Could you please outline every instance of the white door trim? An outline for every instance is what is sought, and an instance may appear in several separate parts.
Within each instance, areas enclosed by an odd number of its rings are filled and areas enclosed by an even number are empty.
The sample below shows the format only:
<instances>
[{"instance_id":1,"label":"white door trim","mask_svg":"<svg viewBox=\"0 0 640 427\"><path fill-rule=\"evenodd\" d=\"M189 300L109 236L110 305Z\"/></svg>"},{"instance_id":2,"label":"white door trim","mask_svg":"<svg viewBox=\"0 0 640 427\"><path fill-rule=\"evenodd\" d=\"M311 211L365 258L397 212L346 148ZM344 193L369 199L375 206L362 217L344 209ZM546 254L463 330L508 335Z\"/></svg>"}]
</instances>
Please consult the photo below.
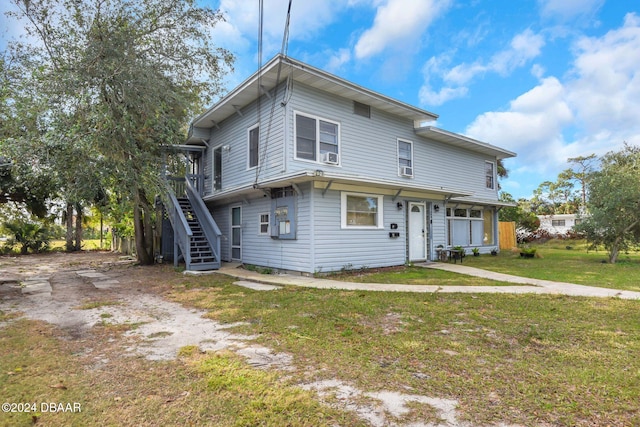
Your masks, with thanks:
<instances>
[{"instance_id":1,"label":"white door trim","mask_svg":"<svg viewBox=\"0 0 640 427\"><path fill-rule=\"evenodd\" d=\"M407 221L408 225L407 230L407 238L409 261L423 261L427 260L428 252L427 247L428 243L427 214L427 206L426 202L409 202L407 208ZM416 206L420 212L412 212Z\"/></svg>"}]
</instances>

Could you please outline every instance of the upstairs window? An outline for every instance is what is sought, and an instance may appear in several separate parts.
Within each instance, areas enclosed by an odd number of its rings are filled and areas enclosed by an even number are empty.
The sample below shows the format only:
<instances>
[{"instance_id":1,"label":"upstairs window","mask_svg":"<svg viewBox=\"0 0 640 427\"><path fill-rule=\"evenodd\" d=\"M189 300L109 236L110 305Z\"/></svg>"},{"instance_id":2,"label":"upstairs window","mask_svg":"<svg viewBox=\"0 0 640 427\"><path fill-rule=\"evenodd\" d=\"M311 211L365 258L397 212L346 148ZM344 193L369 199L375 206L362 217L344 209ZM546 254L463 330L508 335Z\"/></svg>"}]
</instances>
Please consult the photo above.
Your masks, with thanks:
<instances>
[{"instance_id":1,"label":"upstairs window","mask_svg":"<svg viewBox=\"0 0 640 427\"><path fill-rule=\"evenodd\" d=\"M400 138L397 142L398 160L399 175L404 176L413 176L413 143L410 141L400 140Z\"/></svg>"},{"instance_id":2,"label":"upstairs window","mask_svg":"<svg viewBox=\"0 0 640 427\"><path fill-rule=\"evenodd\" d=\"M339 124L337 123L296 113L295 117L296 143L295 158L300 159L314 161L322 161L326 153L339 153Z\"/></svg>"},{"instance_id":3,"label":"upstairs window","mask_svg":"<svg viewBox=\"0 0 640 427\"><path fill-rule=\"evenodd\" d=\"M495 166L493 162L487 162L489 161L485 162L485 170L486 188L489 189L495 189Z\"/></svg>"},{"instance_id":4,"label":"upstairs window","mask_svg":"<svg viewBox=\"0 0 640 427\"><path fill-rule=\"evenodd\" d=\"M248 134L248 149L249 153L248 160L248 168L254 168L258 166L259 162L259 125L256 125L249 129Z\"/></svg>"}]
</instances>

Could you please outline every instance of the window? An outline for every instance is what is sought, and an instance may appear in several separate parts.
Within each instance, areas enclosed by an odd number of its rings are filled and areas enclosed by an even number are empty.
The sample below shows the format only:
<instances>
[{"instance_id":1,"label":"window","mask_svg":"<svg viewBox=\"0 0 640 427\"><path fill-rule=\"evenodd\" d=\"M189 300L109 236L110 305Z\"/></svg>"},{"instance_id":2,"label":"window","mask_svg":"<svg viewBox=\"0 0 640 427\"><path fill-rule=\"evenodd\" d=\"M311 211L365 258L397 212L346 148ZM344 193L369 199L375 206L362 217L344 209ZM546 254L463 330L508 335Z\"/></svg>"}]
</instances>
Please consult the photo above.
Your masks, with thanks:
<instances>
[{"instance_id":1,"label":"window","mask_svg":"<svg viewBox=\"0 0 640 427\"><path fill-rule=\"evenodd\" d=\"M492 162L485 162L485 166L486 188L489 189L494 189L495 187L495 175L494 168L495 170L494 163Z\"/></svg>"},{"instance_id":2,"label":"window","mask_svg":"<svg viewBox=\"0 0 640 427\"><path fill-rule=\"evenodd\" d=\"M307 116L296 113L295 117L296 141L296 158L306 160L315 161L322 160L324 153L339 153L339 125L336 123Z\"/></svg>"},{"instance_id":3,"label":"window","mask_svg":"<svg viewBox=\"0 0 640 427\"><path fill-rule=\"evenodd\" d=\"M413 157L412 142L402 140L398 140L398 159L399 175L413 175Z\"/></svg>"},{"instance_id":4,"label":"window","mask_svg":"<svg viewBox=\"0 0 640 427\"><path fill-rule=\"evenodd\" d=\"M379 195L372 195L353 193L343 193L341 195L341 212L342 228L363 228L367 229L383 227L383 196Z\"/></svg>"},{"instance_id":5,"label":"window","mask_svg":"<svg viewBox=\"0 0 640 427\"><path fill-rule=\"evenodd\" d=\"M259 215L259 234L262 235L268 235L270 230L269 229L269 223L270 225L269 217L269 213L264 213Z\"/></svg>"},{"instance_id":6,"label":"window","mask_svg":"<svg viewBox=\"0 0 640 427\"><path fill-rule=\"evenodd\" d=\"M555 227L564 227L566 223L565 224L565 220L552 220L552 226Z\"/></svg>"},{"instance_id":7,"label":"window","mask_svg":"<svg viewBox=\"0 0 640 427\"><path fill-rule=\"evenodd\" d=\"M251 168L257 167L259 163L259 125L256 125L248 130L248 136L249 152L248 161L248 167Z\"/></svg>"},{"instance_id":8,"label":"window","mask_svg":"<svg viewBox=\"0 0 640 427\"><path fill-rule=\"evenodd\" d=\"M222 181L221 183L222 175L222 147L217 147L219 148L214 149L213 154L214 159L213 160L214 177L213 188L215 190L220 190L222 187Z\"/></svg>"},{"instance_id":9,"label":"window","mask_svg":"<svg viewBox=\"0 0 640 427\"><path fill-rule=\"evenodd\" d=\"M448 246L471 246L494 245L494 237L493 210L487 209L447 208L448 236Z\"/></svg>"}]
</instances>

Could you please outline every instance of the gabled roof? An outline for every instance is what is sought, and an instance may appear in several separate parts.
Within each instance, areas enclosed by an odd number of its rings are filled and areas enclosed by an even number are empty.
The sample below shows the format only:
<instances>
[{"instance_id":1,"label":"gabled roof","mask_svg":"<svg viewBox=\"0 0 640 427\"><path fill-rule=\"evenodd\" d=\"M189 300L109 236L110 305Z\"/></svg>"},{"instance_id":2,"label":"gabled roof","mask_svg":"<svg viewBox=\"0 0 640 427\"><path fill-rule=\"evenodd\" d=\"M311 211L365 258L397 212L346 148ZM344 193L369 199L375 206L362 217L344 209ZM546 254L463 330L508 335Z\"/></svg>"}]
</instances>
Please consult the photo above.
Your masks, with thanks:
<instances>
[{"instance_id":1,"label":"gabled roof","mask_svg":"<svg viewBox=\"0 0 640 427\"><path fill-rule=\"evenodd\" d=\"M453 146L459 147L468 150L477 152L501 159L511 157L515 157L516 153L510 151L505 149L458 134L454 133L438 128L432 126L428 126L415 129L416 134Z\"/></svg>"},{"instance_id":2,"label":"gabled roof","mask_svg":"<svg viewBox=\"0 0 640 427\"><path fill-rule=\"evenodd\" d=\"M418 108L370 90L289 57L277 55L259 70L193 121L191 127L210 128L221 122L255 100L258 96L271 90L291 76L293 80L338 96L369 105L375 109L408 119L418 123L430 122L437 119L438 115Z\"/></svg>"}]
</instances>

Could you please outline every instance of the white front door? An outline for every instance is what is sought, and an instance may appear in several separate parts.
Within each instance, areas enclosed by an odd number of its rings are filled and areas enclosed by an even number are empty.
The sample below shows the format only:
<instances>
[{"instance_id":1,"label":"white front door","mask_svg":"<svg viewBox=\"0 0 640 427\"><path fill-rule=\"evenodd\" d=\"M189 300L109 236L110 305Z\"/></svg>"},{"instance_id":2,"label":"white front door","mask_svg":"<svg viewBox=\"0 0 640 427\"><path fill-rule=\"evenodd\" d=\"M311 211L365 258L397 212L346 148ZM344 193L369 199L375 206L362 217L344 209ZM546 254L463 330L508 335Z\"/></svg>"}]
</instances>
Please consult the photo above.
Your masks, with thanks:
<instances>
[{"instance_id":1,"label":"white front door","mask_svg":"<svg viewBox=\"0 0 640 427\"><path fill-rule=\"evenodd\" d=\"M409 261L422 261L427 259L427 234L426 211L426 204L410 202L408 208L409 213L408 226L408 233Z\"/></svg>"}]
</instances>

